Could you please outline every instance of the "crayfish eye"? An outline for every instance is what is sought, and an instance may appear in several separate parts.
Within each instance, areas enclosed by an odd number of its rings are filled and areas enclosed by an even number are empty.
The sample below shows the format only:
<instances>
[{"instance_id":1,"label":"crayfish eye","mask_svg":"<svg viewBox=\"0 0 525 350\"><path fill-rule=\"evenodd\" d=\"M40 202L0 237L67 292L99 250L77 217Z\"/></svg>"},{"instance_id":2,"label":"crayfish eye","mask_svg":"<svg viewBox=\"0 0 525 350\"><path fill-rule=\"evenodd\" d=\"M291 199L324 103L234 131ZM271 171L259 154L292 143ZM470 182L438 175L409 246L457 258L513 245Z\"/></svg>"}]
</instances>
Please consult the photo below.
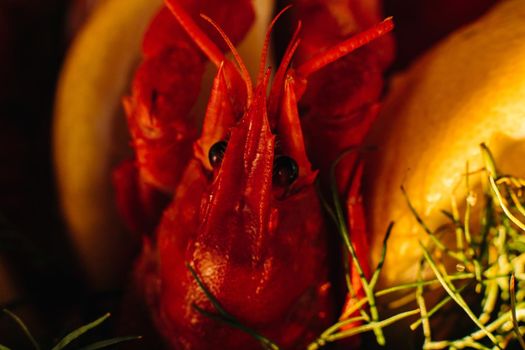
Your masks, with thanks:
<instances>
[{"instance_id":1,"label":"crayfish eye","mask_svg":"<svg viewBox=\"0 0 525 350\"><path fill-rule=\"evenodd\" d=\"M282 155L278 155L274 160L273 169L273 184L277 186L283 187L291 185L298 177L298 166L294 159L290 157Z\"/></svg>"},{"instance_id":2,"label":"crayfish eye","mask_svg":"<svg viewBox=\"0 0 525 350\"><path fill-rule=\"evenodd\" d=\"M218 141L211 147L209 151L208 158L210 163L213 168L217 168L221 163L225 153L227 146L227 142L225 141Z\"/></svg>"}]
</instances>

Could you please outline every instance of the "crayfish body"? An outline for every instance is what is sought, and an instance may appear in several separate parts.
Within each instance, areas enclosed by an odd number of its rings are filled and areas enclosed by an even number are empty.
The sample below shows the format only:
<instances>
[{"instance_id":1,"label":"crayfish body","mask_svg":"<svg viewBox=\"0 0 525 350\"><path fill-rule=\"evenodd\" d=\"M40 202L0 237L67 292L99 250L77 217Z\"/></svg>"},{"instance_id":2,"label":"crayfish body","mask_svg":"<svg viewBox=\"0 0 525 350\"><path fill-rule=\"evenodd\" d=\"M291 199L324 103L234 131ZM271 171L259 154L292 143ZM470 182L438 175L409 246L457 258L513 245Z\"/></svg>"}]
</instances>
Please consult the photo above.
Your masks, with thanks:
<instances>
[{"instance_id":1,"label":"crayfish body","mask_svg":"<svg viewBox=\"0 0 525 350\"><path fill-rule=\"evenodd\" d=\"M154 236L145 236L141 255L135 267L135 282L148 305L158 329L173 348L190 349L228 348L249 349L277 344L286 349L302 349L336 318L330 279L327 243L329 234L315 184L318 172L311 167L303 136L303 125L298 108L299 102L307 90L310 76L391 29L392 23L388 19L356 38L340 42L324 54L307 59L294 69L289 67L301 40L296 30L270 85L270 70L265 63L271 28L279 16L270 24L255 88L229 37L235 42L243 36L253 18L250 1L226 1L219 6L203 0L199 7L192 3L167 0L166 6L155 19L144 41L145 60L137 71L131 96L124 101L137 160L123 164L115 173L117 200L125 219L133 229L145 233L156 232ZM218 68L199 137L190 112L197 98L206 58ZM218 24L203 16L216 31L206 32L196 24L198 12L215 13ZM234 55L237 65L225 58L222 45L216 42L225 42ZM233 24L227 19L237 12L242 20Z\"/></svg>"},{"instance_id":2,"label":"crayfish body","mask_svg":"<svg viewBox=\"0 0 525 350\"><path fill-rule=\"evenodd\" d=\"M283 195L283 188L274 184L275 138L280 136L272 135L265 111L264 84L240 122L231 128L227 146L219 170L207 170L200 160L192 160L183 176L173 201L166 210L157 232L158 266L153 276L142 273L139 263L138 275L142 286L154 287L148 295L161 330L174 347L199 349L220 348L257 348L257 341L248 335L234 329L227 323L209 315L220 315L205 289L241 324L257 331L285 348L301 348L333 318L329 303L330 286L328 282L326 236L321 209L311 178L299 177ZM145 250L142 258L149 263L151 251Z\"/></svg>"}]
</instances>

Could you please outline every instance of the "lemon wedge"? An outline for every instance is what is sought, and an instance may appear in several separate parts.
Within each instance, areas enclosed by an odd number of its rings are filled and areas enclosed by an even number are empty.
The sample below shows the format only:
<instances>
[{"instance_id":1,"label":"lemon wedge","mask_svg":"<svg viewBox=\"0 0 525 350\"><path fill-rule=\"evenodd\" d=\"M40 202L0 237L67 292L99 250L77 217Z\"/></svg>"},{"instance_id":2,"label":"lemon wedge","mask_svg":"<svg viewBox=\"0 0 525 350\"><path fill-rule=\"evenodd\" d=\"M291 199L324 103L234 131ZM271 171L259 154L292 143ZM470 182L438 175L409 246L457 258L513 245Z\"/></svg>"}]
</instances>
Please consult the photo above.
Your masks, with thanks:
<instances>
[{"instance_id":1,"label":"lemon wedge","mask_svg":"<svg viewBox=\"0 0 525 350\"><path fill-rule=\"evenodd\" d=\"M369 144L377 145L378 151L367 160L364 188L364 195L372 234L371 251L372 267L379 260L384 234L390 221L394 221L395 225L390 239L381 284L386 286L415 280L421 253L418 241L427 242L428 238L416 221L400 189L403 184L415 209L430 228L435 230L448 221L440 210L451 210L451 198L457 198L458 203L464 202L467 191L465 176L467 161L471 172L483 168L479 143L485 142L493 153L501 171L525 177L525 2L521 0L507 0L501 2L487 14L476 22L455 32L418 60L405 72L394 78L380 116L368 140ZM470 178L472 188L479 187L480 176ZM478 203L474 208L481 209L483 203Z\"/></svg>"},{"instance_id":2,"label":"lemon wedge","mask_svg":"<svg viewBox=\"0 0 525 350\"><path fill-rule=\"evenodd\" d=\"M127 267L127 257L131 252L130 241L117 219L110 179L111 171L126 144L125 123L120 100L128 88L132 73L140 58L140 49L143 33L152 16L162 4L162 0L110 0L99 5L77 37L70 49L60 77L56 98L53 135L55 168L62 206L72 240L88 278L95 287L116 285L126 275L122 273Z\"/></svg>"}]
</instances>

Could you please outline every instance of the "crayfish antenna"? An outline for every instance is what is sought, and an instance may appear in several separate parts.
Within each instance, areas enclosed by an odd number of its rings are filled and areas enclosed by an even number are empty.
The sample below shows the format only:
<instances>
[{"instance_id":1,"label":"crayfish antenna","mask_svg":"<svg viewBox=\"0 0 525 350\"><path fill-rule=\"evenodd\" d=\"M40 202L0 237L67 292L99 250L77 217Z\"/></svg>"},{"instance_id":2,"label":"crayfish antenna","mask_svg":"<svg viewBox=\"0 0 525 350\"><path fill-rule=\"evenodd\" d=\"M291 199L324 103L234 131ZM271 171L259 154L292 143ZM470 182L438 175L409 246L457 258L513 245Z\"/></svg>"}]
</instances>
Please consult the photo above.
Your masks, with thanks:
<instances>
[{"instance_id":1,"label":"crayfish antenna","mask_svg":"<svg viewBox=\"0 0 525 350\"><path fill-rule=\"evenodd\" d=\"M234 125L236 121L235 115L231 103L224 74L224 61L219 67L218 71L214 80L210 97L204 119L203 126L200 138L194 143L194 153L196 158L201 160L202 164L209 170L213 170L209 161L208 156L209 149L217 142L225 139L230 127Z\"/></svg>"},{"instance_id":2,"label":"crayfish antenna","mask_svg":"<svg viewBox=\"0 0 525 350\"><path fill-rule=\"evenodd\" d=\"M357 49L382 36L391 31L394 27L394 23L392 17L389 17L374 26L353 36L337 45L313 57L298 67L296 71L300 76L305 78L329 64L343 57Z\"/></svg>"},{"instance_id":3,"label":"crayfish antenna","mask_svg":"<svg viewBox=\"0 0 525 350\"><path fill-rule=\"evenodd\" d=\"M194 42L213 63L215 66L219 67L224 60L225 62L225 57L223 53L199 27L195 23L192 19L177 1L173 0L167 0L165 3L167 7L177 20L178 22Z\"/></svg>"},{"instance_id":4,"label":"crayfish antenna","mask_svg":"<svg viewBox=\"0 0 525 350\"><path fill-rule=\"evenodd\" d=\"M233 99L239 102L244 106L245 104L244 98L246 97L247 101L251 101L252 87L250 78L246 68L240 59L238 54L234 46L223 31L212 21L208 17L201 15L206 20L212 24L218 31L230 48L232 52L240 64L241 73L232 65L228 64L229 62L221 50L215 44L197 25L192 18L176 0L165 0L166 6L181 26L209 60L218 68L225 61L224 73L229 79L228 86L231 91L235 91ZM239 90L240 86L239 76L243 80L247 90L245 94Z\"/></svg>"},{"instance_id":5,"label":"crayfish antenna","mask_svg":"<svg viewBox=\"0 0 525 350\"><path fill-rule=\"evenodd\" d=\"M299 21L296 28L291 40L289 43L282 60L276 72L270 93L269 104L269 116L275 116L277 111L283 87L283 82L285 78L287 70L296 51L301 41L298 37L303 23Z\"/></svg>"},{"instance_id":6,"label":"crayfish antenna","mask_svg":"<svg viewBox=\"0 0 525 350\"><path fill-rule=\"evenodd\" d=\"M252 96L252 92L253 88L251 78L247 69L242 59L239 54L234 45L223 30L210 18L203 14L199 15L212 25L217 31L221 36L227 45L230 49L239 68L240 72L239 72L246 86L247 92L247 106L251 105Z\"/></svg>"},{"instance_id":7,"label":"crayfish antenna","mask_svg":"<svg viewBox=\"0 0 525 350\"><path fill-rule=\"evenodd\" d=\"M264 77L265 73L265 67L267 59L269 44L271 38L271 34L274 26L278 19L288 10L292 7L292 5L288 5L279 12L274 18L268 27L265 37L261 54L261 58L260 62L258 75L256 80L256 84L260 83Z\"/></svg>"}]
</instances>

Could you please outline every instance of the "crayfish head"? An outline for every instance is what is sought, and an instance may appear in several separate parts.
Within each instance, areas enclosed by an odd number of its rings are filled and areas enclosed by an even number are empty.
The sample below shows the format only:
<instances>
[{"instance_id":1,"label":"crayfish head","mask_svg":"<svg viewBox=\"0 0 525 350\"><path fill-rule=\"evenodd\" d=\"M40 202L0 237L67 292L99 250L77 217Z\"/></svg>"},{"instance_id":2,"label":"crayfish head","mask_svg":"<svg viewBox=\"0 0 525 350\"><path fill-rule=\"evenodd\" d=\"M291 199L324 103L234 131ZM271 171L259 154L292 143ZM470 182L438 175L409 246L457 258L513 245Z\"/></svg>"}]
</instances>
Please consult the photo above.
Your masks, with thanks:
<instances>
[{"instance_id":1,"label":"crayfish head","mask_svg":"<svg viewBox=\"0 0 525 350\"><path fill-rule=\"evenodd\" d=\"M261 256L260 250L267 232L270 213L270 204L272 196L272 180L275 139L270 130L266 110L265 86L262 85L256 89L255 98L237 125L232 128L220 164L216 164L208 195L206 196L201 215L202 222L197 233L197 239L220 250L222 255L245 255L250 259Z\"/></svg>"},{"instance_id":2,"label":"crayfish head","mask_svg":"<svg viewBox=\"0 0 525 350\"><path fill-rule=\"evenodd\" d=\"M190 265L206 287L226 310L245 324L286 347L308 341L331 321L332 311L330 305L326 249L326 233L321 210L310 169L301 169L302 162L293 160L296 154L280 152L291 150L292 141L287 132L294 129L294 123L285 123L272 132L267 114L267 76L254 90L252 101L239 121L227 126L233 118L225 116L204 119L225 130L219 132L222 154L217 161L202 158L204 153L217 148L205 135L195 144L195 158L188 167L173 201L165 213L157 234L158 262L157 295L158 319L166 335L195 344L202 344L202 348L209 348L211 339L218 342L216 347L245 348L254 341L232 328L197 311L217 312L210 300L186 265Z\"/></svg>"},{"instance_id":3,"label":"crayfish head","mask_svg":"<svg viewBox=\"0 0 525 350\"><path fill-rule=\"evenodd\" d=\"M288 212L284 217L285 221L291 222L295 219L299 228L303 221L286 208L316 207L316 211L320 212L314 186L314 182L317 172L313 171L306 155L294 92L293 78L289 76L284 82L281 107L278 114L270 117L277 121L272 131L268 113L267 87L270 75L269 69L255 88L252 100L245 113L237 123L228 94L223 93L227 90L221 64L218 71L205 119L201 137L194 145L195 156L208 173L209 184L201 206L201 220L197 235L206 244L224 248L223 255L243 257L255 264L264 259L268 239L277 231L282 224L281 212ZM294 229L292 223L287 230Z\"/></svg>"}]
</instances>

